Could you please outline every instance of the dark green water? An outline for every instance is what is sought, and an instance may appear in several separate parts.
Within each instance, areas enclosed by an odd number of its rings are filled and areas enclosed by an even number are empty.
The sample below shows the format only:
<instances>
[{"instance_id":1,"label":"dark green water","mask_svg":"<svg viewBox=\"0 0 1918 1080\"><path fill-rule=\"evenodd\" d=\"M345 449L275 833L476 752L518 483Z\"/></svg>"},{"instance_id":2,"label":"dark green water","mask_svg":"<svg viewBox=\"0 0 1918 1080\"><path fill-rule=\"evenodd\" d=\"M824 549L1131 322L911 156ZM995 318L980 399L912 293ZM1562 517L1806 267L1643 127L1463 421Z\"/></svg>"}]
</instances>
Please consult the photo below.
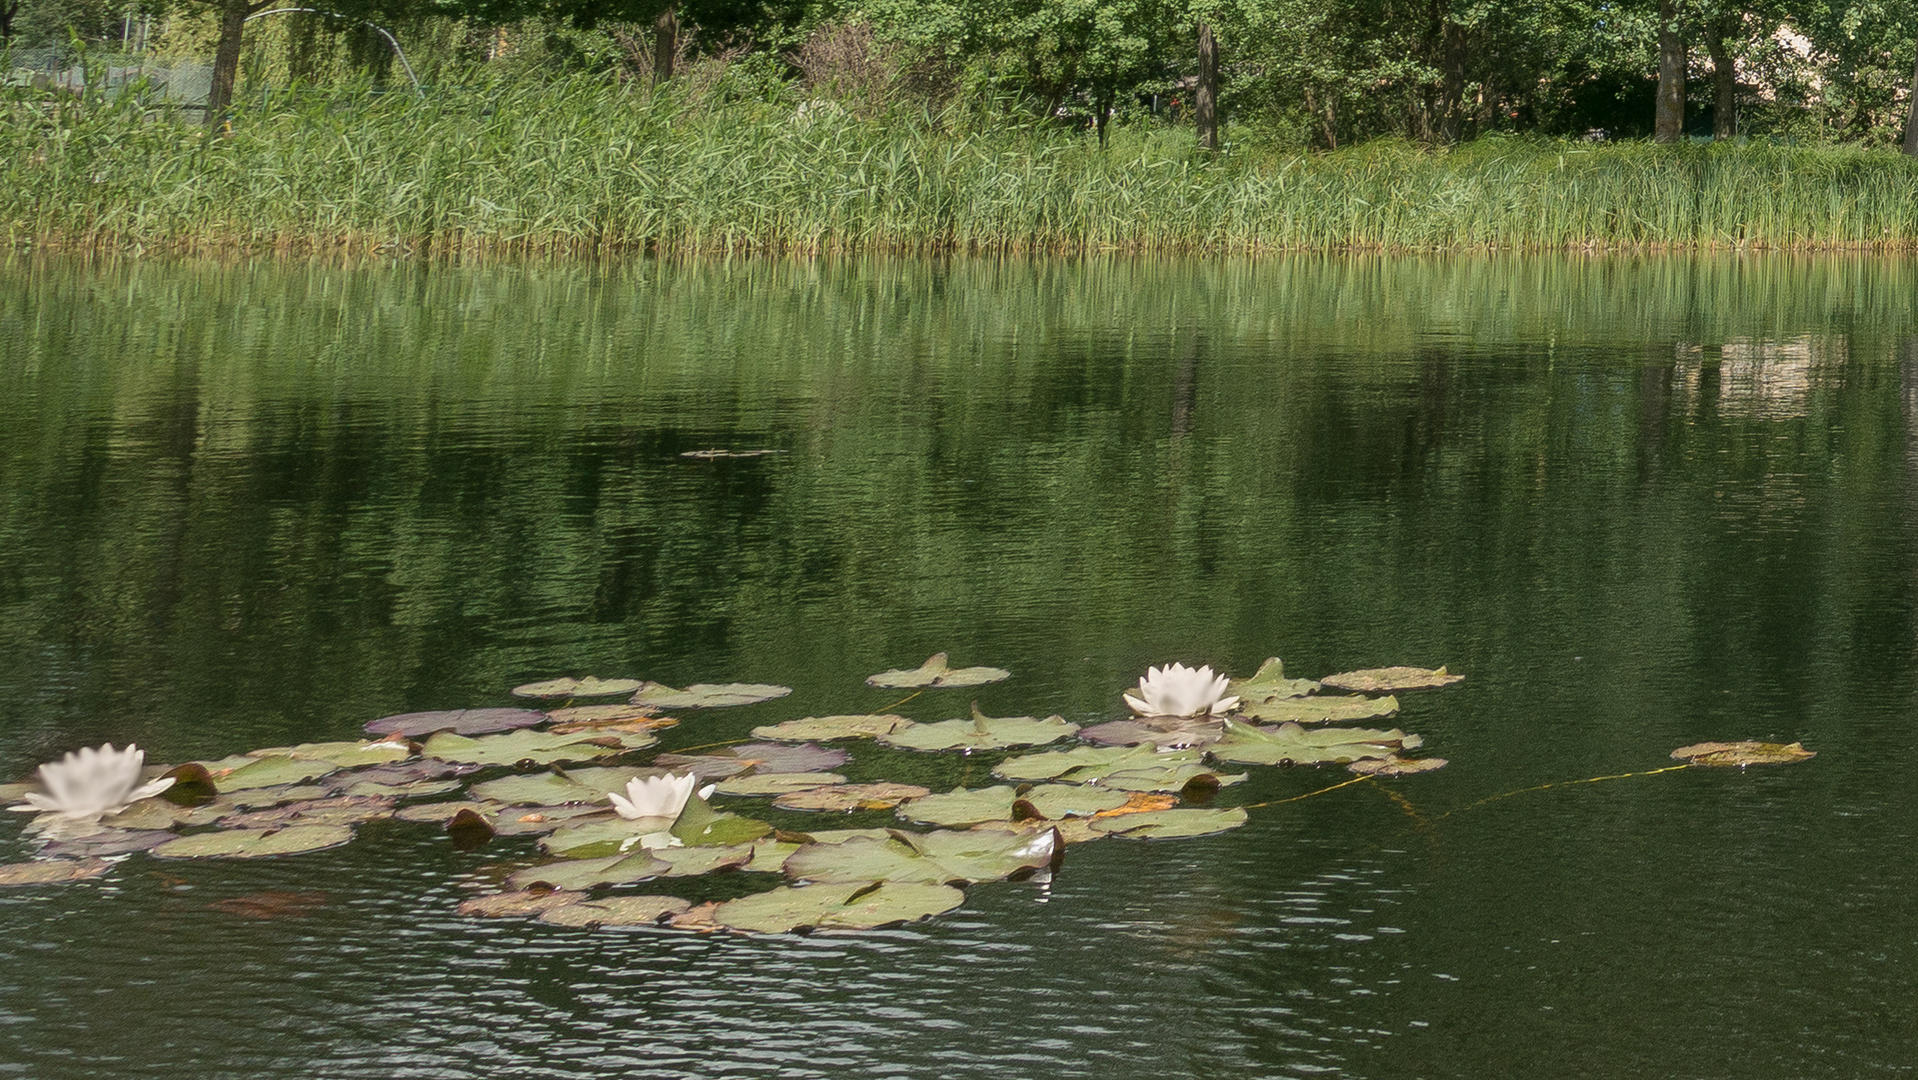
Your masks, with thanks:
<instances>
[{"instance_id":1,"label":"dark green water","mask_svg":"<svg viewBox=\"0 0 1918 1080\"><path fill-rule=\"evenodd\" d=\"M1145 665L1179 658L1247 673L1269 654L1305 676L1385 663L1450 664L1465 684L1407 698L1399 722L1453 763L1441 772L1254 810L1248 827L1208 840L1076 846L1056 882L975 886L964 909L928 923L855 937L743 938L462 920L452 908L513 851L458 855L432 827L375 823L346 849L242 865L129 859L98 882L0 893L0 1077L662 1077L1879 1077L1918 1073L1918 750L1913 749L1918 527L1918 264L1866 259L1502 259L447 268L17 262L0 266L0 779L80 745L135 740L161 761L354 735L367 718L413 709L502 704L514 683L565 673L791 684L790 699L690 717L668 747L737 738L757 723L889 704L861 678L942 651L1016 672L978 695L984 711L1108 719ZM1820 755L1802 766L1666 773L1487 798L1552 782L1656 769L1683 743L1731 738L1802 740ZM979 783L984 766L863 749L844 772ZM1225 802L1267 802L1336 783L1339 771L1261 770ZM287 918L252 919L208 905L265 890L314 894ZM901 709L928 721L962 713L966 691L946 691ZM680 454L701 448L776 448L776 456L703 462ZM0 825L0 863L27 855L13 814Z\"/></svg>"}]
</instances>

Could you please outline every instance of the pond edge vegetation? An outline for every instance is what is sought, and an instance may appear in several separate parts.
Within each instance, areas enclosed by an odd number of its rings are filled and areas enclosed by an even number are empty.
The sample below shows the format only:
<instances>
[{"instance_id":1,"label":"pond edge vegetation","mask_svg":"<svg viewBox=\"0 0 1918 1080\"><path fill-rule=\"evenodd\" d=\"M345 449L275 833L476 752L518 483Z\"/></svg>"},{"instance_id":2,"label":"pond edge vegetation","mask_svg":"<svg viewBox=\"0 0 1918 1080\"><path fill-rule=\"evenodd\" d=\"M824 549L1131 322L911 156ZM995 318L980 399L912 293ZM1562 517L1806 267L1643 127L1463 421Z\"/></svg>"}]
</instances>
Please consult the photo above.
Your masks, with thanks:
<instances>
[{"instance_id":1,"label":"pond edge vegetation","mask_svg":"<svg viewBox=\"0 0 1918 1080\"><path fill-rule=\"evenodd\" d=\"M80 95L16 88L0 96L0 227L10 248L185 254L369 254L443 257L518 256L945 254L1253 254L1296 251L1918 250L1918 160L1893 151L1736 141L1668 145L1492 135L1447 148L1384 139L1325 153L1232 145L1210 154L1178 130L1118 130L1107 146L1039 124L987 125L934 109L879 115L753 102L703 103L660 90L581 77L531 84L503 82L437 91L427 100L363 89L328 96L258 99L211 130L131 91Z\"/></svg>"}]
</instances>

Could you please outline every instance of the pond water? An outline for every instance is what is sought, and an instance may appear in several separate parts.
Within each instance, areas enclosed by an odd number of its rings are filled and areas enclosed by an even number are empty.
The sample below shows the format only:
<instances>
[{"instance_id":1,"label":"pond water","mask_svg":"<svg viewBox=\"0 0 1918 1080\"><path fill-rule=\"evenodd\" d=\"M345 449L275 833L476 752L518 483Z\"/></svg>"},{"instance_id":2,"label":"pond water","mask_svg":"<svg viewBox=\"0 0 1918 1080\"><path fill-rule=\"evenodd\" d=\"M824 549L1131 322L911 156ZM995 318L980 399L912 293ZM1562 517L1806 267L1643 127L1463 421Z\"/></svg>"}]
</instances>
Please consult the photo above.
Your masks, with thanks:
<instances>
[{"instance_id":1,"label":"pond water","mask_svg":"<svg viewBox=\"0 0 1918 1080\"><path fill-rule=\"evenodd\" d=\"M927 692L899 710L924 721L983 711L1111 720L1146 665L1178 659L1247 674L1269 655L1304 677L1385 664L1450 665L1464 684L1405 696L1400 718L1449 768L1252 810L1248 826L1208 839L1075 845L1055 881L975 885L962 909L925 923L853 936L728 936L461 918L454 906L531 849L522 842L459 854L432 825L373 823L349 847L274 860L186 862L132 856L98 881L0 892L0 1077L608 1077L1878 1077L1918 1072L1914 696L1918 694L1918 263L1857 257L1535 258L513 266L12 262L0 269L0 780L82 745L134 740L162 762L357 735L367 719L408 710L506 704L515 683L563 674L788 684L789 699L688 715L664 746L711 745L789 717L874 710L899 698L861 680L940 652L1015 672L996 686ZM1564 782L1660 769L1681 744L1743 738L1804 741L1808 763ZM989 762L855 747L849 775L979 786ZM1346 779L1341 769L1258 769L1222 803L1272 803ZM31 853L7 814L0 863ZM777 450L751 459L684 458L699 449Z\"/></svg>"}]
</instances>

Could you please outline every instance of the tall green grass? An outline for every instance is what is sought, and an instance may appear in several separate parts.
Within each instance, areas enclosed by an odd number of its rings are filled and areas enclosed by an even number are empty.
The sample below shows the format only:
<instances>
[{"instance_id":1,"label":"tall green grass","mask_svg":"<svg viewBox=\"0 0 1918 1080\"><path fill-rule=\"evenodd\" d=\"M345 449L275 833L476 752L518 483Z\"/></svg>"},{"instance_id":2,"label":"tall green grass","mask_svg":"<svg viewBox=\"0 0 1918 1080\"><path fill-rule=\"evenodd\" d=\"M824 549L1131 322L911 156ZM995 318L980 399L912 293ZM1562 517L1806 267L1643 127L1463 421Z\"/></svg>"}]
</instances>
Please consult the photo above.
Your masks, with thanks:
<instances>
[{"instance_id":1,"label":"tall green grass","mask_svg":"<svg viewBox=\"0 0 1918 1080\"><path fill-rule=\"evenodd\" d=\"M1325 155L1231 152L1211 160L1191 149L1189 132L1120 131L1107 151L1077 132L957 124L933 115L866 120L835 109L739 102L717 105L577 78L538 86L500 85L437 92L429 101L363 92L253 102L216 133L143 106L134 97L79 99L12 90L0 105L0 227L11 245L105 246L176 250L379 250L554 253L1207 251L1717 248L1918 248L1918 162L1886 152L1762 145L1606 145L1491 138L1448 152L1380 142Z\"/></svg>"}]
</instances>

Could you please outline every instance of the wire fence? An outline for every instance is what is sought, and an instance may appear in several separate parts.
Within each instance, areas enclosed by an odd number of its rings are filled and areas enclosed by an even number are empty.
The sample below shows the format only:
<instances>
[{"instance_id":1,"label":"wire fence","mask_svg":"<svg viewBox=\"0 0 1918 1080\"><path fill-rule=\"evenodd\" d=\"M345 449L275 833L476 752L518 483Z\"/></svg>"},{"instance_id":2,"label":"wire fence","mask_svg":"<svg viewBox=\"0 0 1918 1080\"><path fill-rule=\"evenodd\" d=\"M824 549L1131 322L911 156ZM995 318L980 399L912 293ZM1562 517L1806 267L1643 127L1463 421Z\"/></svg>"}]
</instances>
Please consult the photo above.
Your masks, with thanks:
<instances>
[{"instance_id":1,"label":"wire fence","mask_svg":"<svg viewBox=\"0 0 1918 1080\"><path fill-rule=\"evenodd\" d=\"M187 110L204 110L210 91L212 79L212 65L188 60L154 58L141 53L83 53L67 48L17 48L4 53L6 68L0 83L10 86L28 86L44 90L65 90L79 96L90 88L110 92L136 90L156 104L168 104Z\"/></svg>"}]
</instances>

